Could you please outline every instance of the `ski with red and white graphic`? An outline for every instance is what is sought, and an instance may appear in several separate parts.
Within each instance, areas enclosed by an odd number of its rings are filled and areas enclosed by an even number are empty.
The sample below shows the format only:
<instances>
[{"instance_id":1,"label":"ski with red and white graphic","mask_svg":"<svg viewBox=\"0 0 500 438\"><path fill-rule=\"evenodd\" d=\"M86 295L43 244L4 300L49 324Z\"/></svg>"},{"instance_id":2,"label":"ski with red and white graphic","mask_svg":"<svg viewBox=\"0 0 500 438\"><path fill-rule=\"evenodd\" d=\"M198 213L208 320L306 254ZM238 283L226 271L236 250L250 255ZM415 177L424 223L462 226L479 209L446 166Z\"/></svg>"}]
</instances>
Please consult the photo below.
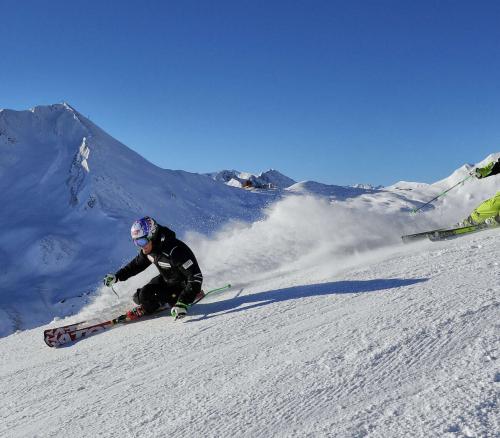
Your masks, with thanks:
<instances>
[{"instance_id":1,"label":"ski with red and white graphic","mask_svg":"<svg viewBox=\"0 0 500 438\"><path fill-rule=\"evenodd\" d=\"M70 342L75 341L88 336L105 330L115 325L112 320L84 327L80 324L75 324L57 328L45 330L44 333L44 342L50 347L60 346Z\"/></svg>"},{"instance_id":2,"label":"ski with red and white graphic","mask_svg":"<svg viewBox=\"0 0 500 438\"><path fill-rule=\"evenodd\" d=\"M139 306L113 319L91 325L85 325L85 321L64 326L45 330L44 333L44 342L50 347L56 347L85 338L109 329L117 325L135 321L145 316L155 315L169 309L169 307L165 308L161 308L152 314L146 314L138 312ZM207 296L212 293L230 288L230 283L225 286L205 292L201 291L195 298L193 302L189 307L193 306Z\"/></svg>"}]
</instances>

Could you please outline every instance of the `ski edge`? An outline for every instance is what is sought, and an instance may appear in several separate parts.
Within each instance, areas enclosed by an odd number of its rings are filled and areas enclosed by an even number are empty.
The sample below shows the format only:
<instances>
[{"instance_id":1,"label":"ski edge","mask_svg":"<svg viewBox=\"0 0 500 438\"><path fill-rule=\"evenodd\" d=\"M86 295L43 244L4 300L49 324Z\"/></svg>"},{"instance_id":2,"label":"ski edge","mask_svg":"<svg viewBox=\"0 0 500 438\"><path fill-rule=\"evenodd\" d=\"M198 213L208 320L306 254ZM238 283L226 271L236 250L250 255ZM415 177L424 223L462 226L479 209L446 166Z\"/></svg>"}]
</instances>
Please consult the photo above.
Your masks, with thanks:
<instances>
[{"instance_id":1,"label":"ski edge","mask_svg":"<svg viewBox=\"0 0 500 438\"><path fill-rule=\"evenodd\" d=\"M432 241L438 241L462 235L490 229L498 228L500 225L490 225L485 223L481 223L481 224L462 227L451 228L445 229L440 229L434 230L413 234L401 236L402 241L405 243L410 243L419 240L426 239L426 238Z\"/></svg>"}]
</instances>

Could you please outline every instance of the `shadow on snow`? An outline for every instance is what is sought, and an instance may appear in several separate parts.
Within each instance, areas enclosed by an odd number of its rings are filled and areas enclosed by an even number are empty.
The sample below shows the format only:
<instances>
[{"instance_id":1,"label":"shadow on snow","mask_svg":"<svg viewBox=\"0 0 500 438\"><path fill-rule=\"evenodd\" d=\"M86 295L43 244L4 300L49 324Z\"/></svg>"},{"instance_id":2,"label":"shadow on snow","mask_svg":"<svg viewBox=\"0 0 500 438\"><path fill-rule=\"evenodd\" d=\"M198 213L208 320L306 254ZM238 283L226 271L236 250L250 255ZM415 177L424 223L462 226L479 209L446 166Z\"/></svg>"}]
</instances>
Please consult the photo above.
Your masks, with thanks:
<instances>
[{"instance_id":1,"label":"shadow on snow","mask_svg":"<svg viewBox=\"0 0 500 438\"><path fill-rule=\"evenodd\" d=\"M298 286L257 293L249 295L241 295L244 289L240 289L236 296L215 303L201 303L195 306L190 318L185 323L196 322L227 314L245 311L279 302L310 297L343 294L353 294L373 292L409 286L427 281L427 278L415 279L399 279L380 279L360 281L342 281L310 285ZM108 330L103 329L84 335L80 338L57 347L58 348L67 348L82 340ZM134 323L163 316L160 312L156 315L149 315L126 324Z\"/></svg>"},{"instance_id":2,"label":"shadow on snow","mask_svg":"<svg viewBox=\"0 0 500 438\"><path fill-rule=\"evenodd\" d=\"M244 289L241 289L235 297L222 301L211 303L200 303L193 308L192 318L185 322L194 322L214 317L223 314L227 314L245 311L275 303L304 298L318 296L365 293L373 292L409 286L427 281L427 278L407 279L393 278L395 279L382 279L351 281L342 281L292 287L262 292L249 295L240 295Z\"/></svg>"}]
</instances>

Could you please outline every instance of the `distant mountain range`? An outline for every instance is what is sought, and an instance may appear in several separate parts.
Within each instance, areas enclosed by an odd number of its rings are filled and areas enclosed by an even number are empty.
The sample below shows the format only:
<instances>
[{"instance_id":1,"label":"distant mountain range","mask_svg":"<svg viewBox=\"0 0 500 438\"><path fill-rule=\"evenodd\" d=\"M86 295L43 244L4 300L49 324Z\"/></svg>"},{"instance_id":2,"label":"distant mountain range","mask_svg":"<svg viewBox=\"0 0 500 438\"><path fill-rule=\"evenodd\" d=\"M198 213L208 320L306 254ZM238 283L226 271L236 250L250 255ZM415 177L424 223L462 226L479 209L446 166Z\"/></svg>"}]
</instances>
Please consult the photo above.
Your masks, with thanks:
<instances>
[{"instance_id":1,"label":"distant mountain range","mask_svg":"<svg viewBox=\"0 0 500 438\"><path fill-rule=\"evenodd\" d=\"M284 189L296 183L294 180L273 169L271 169L258 175L251 174L246 172L242 172L234 170L225 170L208 174L207 175L216 181L222 182L233 187L246 188L273 189Z\"/></svg>"}]
</instances>

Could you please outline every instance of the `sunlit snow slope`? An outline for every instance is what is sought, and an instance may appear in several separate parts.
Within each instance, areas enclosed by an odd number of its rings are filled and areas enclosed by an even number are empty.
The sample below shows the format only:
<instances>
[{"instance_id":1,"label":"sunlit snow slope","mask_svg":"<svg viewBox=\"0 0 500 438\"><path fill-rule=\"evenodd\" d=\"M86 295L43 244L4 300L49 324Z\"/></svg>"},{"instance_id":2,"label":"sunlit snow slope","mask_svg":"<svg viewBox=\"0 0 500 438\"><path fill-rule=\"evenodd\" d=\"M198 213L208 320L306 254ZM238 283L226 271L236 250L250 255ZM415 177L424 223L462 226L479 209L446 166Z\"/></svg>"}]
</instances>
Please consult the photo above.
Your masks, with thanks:
<instances>
[{"instance_id":1,"label":"sunlit snow slope","mask_svg":"<svg viewBox=\"0 0 500 438\"><path fill-rule=\"evenodd\" d=\"M195 306L185 322L175 322L165 316L120 327L60 349L50 349L42 341L42 329L30 330L0 339L0 436L13 437L163 436L246 437L496 437L500 433L498 410L500 377L499 358L500 281L498 259L500 236L497 229L448 242L393 246L364 253L337 252L325 258L323 244L311 243L312 254L296 254L293 243L283 243L274 256L264 247L246 241L242 234L251 237L253 226L206 245L240 254L233 260L222 258L212 283L234 282L234 288ZM103 308L114 297L105 295L73 321ZM276 232L271 239L285 241L286 237ZM119 293L126 293L127 285L122 285Z\"/></svg>"}]
</instances>

